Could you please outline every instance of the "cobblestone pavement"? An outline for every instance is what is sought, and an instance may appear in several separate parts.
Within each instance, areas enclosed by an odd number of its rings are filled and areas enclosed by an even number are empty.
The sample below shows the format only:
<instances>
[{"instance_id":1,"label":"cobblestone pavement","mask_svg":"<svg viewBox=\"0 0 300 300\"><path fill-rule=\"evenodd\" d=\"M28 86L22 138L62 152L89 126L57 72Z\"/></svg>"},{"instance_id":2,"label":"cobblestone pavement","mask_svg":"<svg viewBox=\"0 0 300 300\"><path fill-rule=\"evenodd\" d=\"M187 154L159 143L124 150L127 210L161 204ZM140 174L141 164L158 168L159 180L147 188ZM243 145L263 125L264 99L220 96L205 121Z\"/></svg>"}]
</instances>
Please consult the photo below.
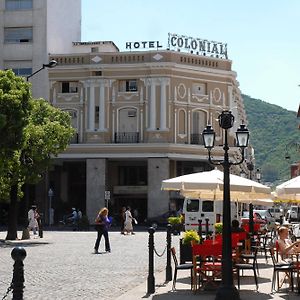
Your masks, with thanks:
<instances>
[{"instance_id":1,"label":"cobblestone pavement","mask_svg":"<svg viewBox=\"0 0 300 300\"><path fill-rule=\"evenodd\" d=\"M15 246L20 245L26 249L27 255L24 261L25 279L24 298L37 300L58 299L115 299L135 287L146 281L148 273L148 232L138 232L132 236L125 236L117 232L109 232L112 253L104 253L104 240L102 240L99 248L100 254L93 254L93 248L96 237L96 232L44 231L44 238L40 238L22 241L16 241L8 243L4 243L6 232L0 230L0 300L3 297L12 279L13 261L11 257L11 251ZM155 232L155 245L158 253L162 253L166 245L166 232ZM166 254L161 258L155 256L155 272L163 271L166 264ZM174 245L179 245L178 237L174 235L173 240ZM11 294L5 299L12 299Z\"/></svg>"}]
</instances>

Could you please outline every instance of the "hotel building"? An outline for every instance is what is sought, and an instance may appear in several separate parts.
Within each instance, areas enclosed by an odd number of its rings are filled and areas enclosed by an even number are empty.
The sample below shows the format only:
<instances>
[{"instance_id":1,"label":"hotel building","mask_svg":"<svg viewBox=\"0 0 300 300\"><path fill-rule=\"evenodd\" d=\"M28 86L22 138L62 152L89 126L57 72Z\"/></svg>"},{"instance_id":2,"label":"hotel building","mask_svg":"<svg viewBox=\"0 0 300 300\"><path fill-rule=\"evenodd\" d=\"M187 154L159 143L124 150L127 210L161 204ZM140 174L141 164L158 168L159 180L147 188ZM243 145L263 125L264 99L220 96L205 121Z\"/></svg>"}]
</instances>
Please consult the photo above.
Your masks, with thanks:
<instances>
[{"instance_id":1,"label":"hotel building","mask_svg":"<svg viewBox=\"0 0 300 300\"><path fill-rule=\"evenodd\" d=\"M231 160L237 160L240 155L239 149L235 147L235 131L242 122L247 123L244 107L235 73L232 69L232 61L226 58L214 57L176 50L164 49L160 47L140 50L133 47L128 51L120 51L113 42L73 42L72 54L50 53L49 58L58 61L58 67L49 70L51 104L69 112L72 117L72 124L77 132L66 151L55 158L46 178L37 188L39 198L48 198L45 192L51 187L55 194L53 205L57 215L68 207L78 207L93 221L98 209L108 204L111 215L118 215L122 206L129 206L139 211L140 220L162 214L176 205L177 209L183 204L179 193L161 191L161 180L189 173L210 170L207 158L207 151L203 145L201 133L208 123L212 124L216 134L217 145L213 151L214 159L223 159L223 132L219 127L217 119L222 110L231 110L235 118L235 126L229 131L230 155ZM242 168L247 169L245 164L231 168L233 173L239 174ZM43 208L47 212L47 202ZM150 47L156 44L150 41Z\"/></svg>"}]
</instances>

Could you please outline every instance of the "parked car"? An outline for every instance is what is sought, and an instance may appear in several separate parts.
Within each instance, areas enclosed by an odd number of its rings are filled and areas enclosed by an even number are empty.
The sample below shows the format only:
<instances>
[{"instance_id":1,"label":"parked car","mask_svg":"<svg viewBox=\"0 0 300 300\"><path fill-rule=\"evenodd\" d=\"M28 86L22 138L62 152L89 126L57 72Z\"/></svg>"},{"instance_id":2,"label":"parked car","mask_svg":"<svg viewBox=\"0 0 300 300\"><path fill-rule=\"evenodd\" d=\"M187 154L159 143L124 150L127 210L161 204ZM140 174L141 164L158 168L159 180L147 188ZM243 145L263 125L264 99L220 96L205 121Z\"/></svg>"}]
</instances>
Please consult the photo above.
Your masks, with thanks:
<instances>
[{"instance_id":1,"label":"parked car","mask_svg":"<svg viewBox=\"0 0 300 300\"><path fill-rule=\"evenodd\" d=\"M254 224L260 224L260 227L261 229L266 228L269 230L275 229L276 227L276 223L275 219L270 213L268 210L253 210L253 216ZM244 211L241 220L242 224L246 224L247 222L249 225L249 211Z\"/></svg>"},{"instance_id":2,"label":"parked car","mask_svg":"<svg viewBox=\"0 0 300 300\"><path fill-rule=\"evenodd\" d=\"M147 218L145 221L146 225L156 228L161 227L166 227L166 226L168 223L168 218L170 217L174 217L178 216L177 212L175 211L169 211L154 217Z\"/></svg>"},{"instance_id":3,"label":"parked car","mask_svg":"<svg viewBox=\"0 0 300 300\"><path fill-rule=\"evenodd\" d=\"M275 229L277 224L276 225L276 220L274 216L266 209L262 210L253 210L254 213L258 213L262 218L262 219L266 220L267 224L268 231L269 230Z\"/></svg>"},{"instance_id":4,"label":"parked car","mask_svg":"<svg viewBox=\"0 0 300 300\"><path fill-rule=\"evenodd\" d=\"M260 231L264 229L265 228L267 224L266 220L262 219L262 218L259 213L257 213L253 212L254 232L255 231ZM245 231L249 231L249 211L244 211L241 218L241 226L247 230Z\"/></svg>"}]
</instances>

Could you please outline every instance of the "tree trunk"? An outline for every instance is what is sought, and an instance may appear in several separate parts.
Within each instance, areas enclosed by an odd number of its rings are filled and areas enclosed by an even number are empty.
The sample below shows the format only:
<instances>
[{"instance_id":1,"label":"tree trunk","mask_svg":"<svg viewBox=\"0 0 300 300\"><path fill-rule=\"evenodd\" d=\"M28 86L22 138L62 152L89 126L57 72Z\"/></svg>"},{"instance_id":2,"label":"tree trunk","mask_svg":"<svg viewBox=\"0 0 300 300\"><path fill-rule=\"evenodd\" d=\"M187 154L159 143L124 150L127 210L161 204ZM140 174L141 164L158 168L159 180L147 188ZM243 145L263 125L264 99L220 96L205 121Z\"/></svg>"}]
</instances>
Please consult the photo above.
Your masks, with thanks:
<instances>
[{"instance_id":1,"label":"tree trunk","mask_svg":"<svg viewBox=\"0 0 300 300\"><path fill-rule=\"evenodd\" d=\"M18 206L18 187L17 185L13 185L12 187L11 185L10 196L10 203L8 217L8 229L7 233L6 240L16 240L17 238L17 226Z\"/></svg>"}]
</instances>

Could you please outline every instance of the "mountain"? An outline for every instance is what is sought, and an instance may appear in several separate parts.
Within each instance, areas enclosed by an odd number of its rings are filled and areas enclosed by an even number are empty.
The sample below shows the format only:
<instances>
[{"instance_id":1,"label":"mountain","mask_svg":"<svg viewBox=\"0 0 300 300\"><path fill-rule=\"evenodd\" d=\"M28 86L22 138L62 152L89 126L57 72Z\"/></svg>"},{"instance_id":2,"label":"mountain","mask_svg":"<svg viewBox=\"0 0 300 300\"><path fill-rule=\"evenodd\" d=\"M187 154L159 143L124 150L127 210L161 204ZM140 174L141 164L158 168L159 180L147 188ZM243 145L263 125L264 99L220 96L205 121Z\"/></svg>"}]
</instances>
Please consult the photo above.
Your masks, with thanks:
<instances>
[{"instance_id":1,"label":"mountain","mask_svg":"<svg viewBox=\"0 0 300 300\"><path fill-rule=\"evenodd\" d=\"M260 168L262 175L262 182L267 182L275 185L282 181L290 179L290 165L295 162L300 161L299 147L300 141L300 132L298 128L299 121L296 112L287 110L279 106L267 103L261 100L253 98L247 95L242 95L248 120L248 126L250 133L250 143L254 149L255 157L255 168ZM290 159L285 158L290 155Z\"/></svg>"}]
</instances>

